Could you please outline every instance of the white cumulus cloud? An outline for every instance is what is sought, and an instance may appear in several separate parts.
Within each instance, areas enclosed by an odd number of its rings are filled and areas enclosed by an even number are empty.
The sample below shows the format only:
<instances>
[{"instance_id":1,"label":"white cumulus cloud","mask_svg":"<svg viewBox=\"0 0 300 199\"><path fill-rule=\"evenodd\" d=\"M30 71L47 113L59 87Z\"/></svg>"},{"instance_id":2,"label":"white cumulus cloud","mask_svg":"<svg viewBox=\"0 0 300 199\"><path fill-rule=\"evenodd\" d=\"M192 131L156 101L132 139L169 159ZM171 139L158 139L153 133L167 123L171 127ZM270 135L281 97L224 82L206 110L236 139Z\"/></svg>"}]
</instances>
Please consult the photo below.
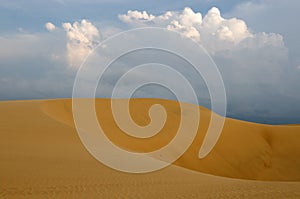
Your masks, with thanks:
<instances>
[{"instance_id":1,"label":"white cumulus cloud","mask_svg":"<svg viewBox=\"0 0 300 199\"><path fill-rule=\"evenodd\" d=\"M123 21L127 23L133 23L137 21L150 21L156 18L154 15L150 15L145 11L141 11L143 12L129 10L127 13L127 15L120 15L119 18Z\"/></svg>"},{"instance_id":2,"label":"white cumulus cloud","mask_svg":"<svg viewBox=\"0 0 300 199\"><path fill-rule=\"evenodd\" d=\"M54 31L56 28L56 27L53 23L49 22L48 21L45 25L45 28L50 32Z\"/></svg>"},{"instance_id":3,"label":"white cumulus cloud","mask_svg":"<svg viewBox=\"0 0 300 199\"><path fill-rule=\"evenodd\" d=\"M270 43L274 45L282 45L282 36L275 34L269 34L265 33L263 37L261 33L256 34L251 32L243 20L235 18L226 19L222 17L219 9L215 7L211 8L203 18L200 12L194 12L191 8L187 7L180 12L174 11L169 11L157 16L150 14L145 11L128 11L128 13L123 15L119 15L119 19L128 24L134 26L142 27L151 25L168 28L170 30L175 30L180 32L184 35L197 41L204 45L210 53L214 53L218 51L229 50L241 44L245 39L253 39L257 42L261 42L256 45L264 45Z\"/></svg>"},{"instance_id":4,"label":"white cumulus cloud","mask_svg":"<svg viewBox=\"0 0 300 199\"><path fill-rule=\"evenodd\" d=\"M167 25L167 28L171 30L175 30L181 32L188 37L191 38L195 39L196 41L200 41L200 34L199 29L196 28L199 27L200 27L202 23L202 17L201 13L194 13L194 11L190 8L186 7L181 14L177 13L173 13L173 18L170 23L171 24Z\"/></svg>"},{"instance_id":5,"label":"white cumulus cloud","mask_svg":"<svg viewBox=\"0 0 300 199\"><path fill-rule=\"evenodd\" d=\"M99 42L100 36L99 30L92 23L87 20L84 19L79 22L74 22L73 24L69 23L63 23L62 26L65 31L66 31L68 40L67 45L67 56L69 64L72 67L79 67L82 62L84 59L92 50Z\"/></svg>"}]
</instances>

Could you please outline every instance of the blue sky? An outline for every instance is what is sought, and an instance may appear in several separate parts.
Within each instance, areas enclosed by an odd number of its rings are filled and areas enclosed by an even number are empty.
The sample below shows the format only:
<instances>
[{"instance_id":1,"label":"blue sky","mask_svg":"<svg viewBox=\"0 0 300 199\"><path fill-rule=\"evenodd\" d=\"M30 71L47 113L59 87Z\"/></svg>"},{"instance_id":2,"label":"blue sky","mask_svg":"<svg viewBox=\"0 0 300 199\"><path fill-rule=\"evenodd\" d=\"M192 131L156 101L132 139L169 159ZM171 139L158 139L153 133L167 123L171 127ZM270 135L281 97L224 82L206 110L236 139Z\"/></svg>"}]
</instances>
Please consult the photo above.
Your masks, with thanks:
<instances>
[{"instance_id":1,"label":"blue sky","mask_svg":"<svg viewBox=\"0 0 300 199\"><path fill-rule=\"evenodd\" d=\"M0 100L35 99L66 97L71 97L74 79L78 68L72 62L77 62L96 44L115 33L132 28L153 25L166 28L171 28L181 32L204 45L218 66L223 77L227 93L228 109L228 116L236 118L265 123L300 123L300 38L300 26L297 21L299 17L300 2L296 0L285 1L273 0L264 0L240 1L206 0L200 1L182 0L149 1L143 0L97 0L93 1L65 0L52 0L4 1L0 0ZM164 94L160 89L150 88L146 91L141 92L138 96L171 98L168 92ZM220 25L211 30L213 19L217 14L221 19ZM172 11L172 17L162 20L168 11ZM219 39L215 40L210 34L217 34ZM209 102L203 102L199 105L209 106ZM204 27L205 16L209 29ZM104 91L99 97L107 97ZM188 18L188 22L184 21L184 17ZM148 15L142 15L144 10ZM214 6L218 10L211 10ZM200 87L204 85L194 83ZM49 24L54 25L52 30ZM83 31L89 32L82 35ZM198 13L202 15L200 19ZM210 10L211 15L207 14Z\"/></svg>"}]
</instances>

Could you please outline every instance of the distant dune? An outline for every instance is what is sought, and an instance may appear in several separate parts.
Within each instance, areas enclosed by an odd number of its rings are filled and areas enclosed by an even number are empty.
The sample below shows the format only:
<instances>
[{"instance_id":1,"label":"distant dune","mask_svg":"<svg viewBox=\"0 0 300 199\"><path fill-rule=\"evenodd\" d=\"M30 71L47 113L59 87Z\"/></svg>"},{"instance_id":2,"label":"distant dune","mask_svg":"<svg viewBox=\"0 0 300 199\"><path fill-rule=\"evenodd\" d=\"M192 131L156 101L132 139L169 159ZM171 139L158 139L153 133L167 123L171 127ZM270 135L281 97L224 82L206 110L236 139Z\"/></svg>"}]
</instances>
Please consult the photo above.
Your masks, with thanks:
<instances>
[{"instance_id":1,"label":"distant dune","mask_svg":"<svg viewBox=\"0 0 300 199\"><path fill-rule=\"evenodd\" d=\"M193 110L199 110L201 115L199 130L193 143L183 155L173 165L156 172L145 174L129 174L115 171L101 164L90 155L82 144L74 127L72 115L72 99L61 99L57 100L41 100L0 102L0 198L32 197L41 198L51 197L104 198L175 198L203 198L300 198L300 125L275 126L251 123L227 118L222 134L212 152L203 159L198 159L198 153L207 129L210 120L211 110L189 104L183 104ZM142 152L149 152L160 148L169 142L174 136L180 120L179 102L174 101L155 99L132 99L130 105L132 117L139 125L145 125L149 123L148 110L152 104L160 104L165 107L168 115L167 122L160 133L146 140L131 137L121 131L114 122L110 108L110 99L97 99L96 108L99 120L102 126L107 132L107 136L117 145L127 150Z\"/></svg>"}]
</instances>

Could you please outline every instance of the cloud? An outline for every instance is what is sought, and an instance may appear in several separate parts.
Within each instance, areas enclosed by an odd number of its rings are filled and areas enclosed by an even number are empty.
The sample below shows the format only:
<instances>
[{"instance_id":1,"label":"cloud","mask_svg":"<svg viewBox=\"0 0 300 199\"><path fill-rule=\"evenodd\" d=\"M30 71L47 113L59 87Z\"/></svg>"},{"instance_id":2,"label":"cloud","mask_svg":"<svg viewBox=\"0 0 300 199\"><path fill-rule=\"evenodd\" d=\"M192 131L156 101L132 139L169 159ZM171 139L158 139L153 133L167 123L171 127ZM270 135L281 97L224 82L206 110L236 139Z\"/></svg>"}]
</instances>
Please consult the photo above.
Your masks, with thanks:
<instances>
[{"instance_id":1,"label":"cloud","mask_svg":"<svg viewBox=\"0 0 300 199\"><path fill-rule=\"evenodd\" d=\"M157 16L144 11L136 11L129 10L127 14L119 15L119 19L127 24L134 27L155 26L165 27L170 30L175 30L181 32L182 34L199 42L212 54L224 51L237 51L247 49L254 52L263 46L272 46L272 48L278 48L281 50L284 46L282 35L271 33L255 33L251 32L244 21L236 18L230 18L226 19L222 17L219 9L215 7L211 8L203 18L200 12L195 12L190 8L186 7L181 11L169 11ZM66 45L67 51L67 58L70 66L74 68L78 68L83 60L100 41L100 30L92 23L86 20L80 20L82 21L72 23L64 23L62 28L66 31L68 41Z\"/></svg>"},{"instance_id":2,"label":"cloud","mask_svg":"<svg viewBox=\"0 0 300 199\"><path fill-rule=\"evenodd\" d=\"M225 15L230 16L237 16L246 20L249 25L253 30L258 31L262 31L275 32L280 34L284 36L285 45L289 48L290 61L292 62L293 68L300 64L300 50L299 52L300 41L299 37L300 33L300 26L295 24L295 19L299 19L299 13L300 1L296 0L283 1L279 0L266 0L264 1L249 1L240 3L233 8L230 12Z\"/></svg>"},{"instance_id":3,"label":"cloud","mask_svg":"<svg viewBox=\"0 0 300 199\"><path fill-rule=\"evenodd\" d=\"M84 59L92 50L99 42L100 38L100 34L98 29L92 23L87 20L84 19L79 22L74 22L73 24L69 23L63 23L62 26L63 28L66 32L68 41L66 45L67 49L67 58L70 66L73 67L78 68Z\"/></svg>"},{"instance_id":4,"label":"cloud","mask_svg":"<svg viewBox=\"0 0 300 199\"><path fill-rule=\"evenodd\" d=\"M198 29L195 27L201 26L202 22L202 17L201 13L194 13L192 9L190 8L185 8L182 13L176 16L175 12L173 15L173 18L175 13L176 19L173 19L167 27L167 28L171 30L175 30L183 33L187 37L195 39L196 41L200 41L200 33Z\"/></svg>"},{"instance_id":5,"label":"cloud","mask_svg":"<svg viewBox=\"0 0 300 199\"><path fill-rule=\"evenodd\" d=\"M282 38L280 35L272 34L270 35L265 33L263 38L260 33L256 34L251 32L243 20L235 18L230 18L226 19L222 17L219 9L215 7L211 8L203 18L200 12L194 12L191 8L185 7L182 12L169 11L161 15L156 16L148 13L145 11L140 12L138 11L128 11L127 14L119 15L119 19L132 26L137 26L141 27L150 25L164 27L170 30L175 30L180 32L184 35L197 41L204 45L210 53L214 53L218 51L229 50L236 47L238 45L243 41L247 39L253 39L259 42L257 45L263 45L271 42L275 45L281 45ZM244 47L247 43L243 43Z\"/></svg>"},{"instance_id":6,"label":"cloud","mask_svg":"<svg viewBox=\"0 0 300 199\"><path fill-rule=\"evenodd\" d=\"M123 21L127 23L132 23L138 20L139 21L150 21L156 18L154 17L156 16L150 15L145 11L141 11L143 12L129 10L127 13L127 15L119 15L119 18Z\"/></svg>"},{"instance_id":7,"label":"cloud","mask_svg":"<svg viewBox=\"0 0 300 199\"><path fill-rule=\"evenodd\" d=\"M53 23L49 22L48 21L45 25L45 28L50 32L54 31L56 28L56 27Z\"/></svg>"},{"instance_id":8,"label":"cloud","mask_svg":"<svg viewBox=\"0 0 300 199\"><path fill-rule=\"evenodd\" d=\"M139 26L154 24L155 26L164 27L171 30L175 30L181 33L185 36L193 39L203 45L206 49L216 61L221 71L224 71L225 77L230 84L236 83L237 84L242 81L260 83L277 84L278 78L282 70L288 63L288 50L285 46L283 36L275 33L255 32L251 31L247 26L246 22L240 19L234 18L223 18L218 8L212 7L203 18L201 13L194 12L191 8L186 7L181 12L169 11L157 16L143 12L135 11L131 11L124 15L118 16L122 21L130 25ZM242 78L236 76L233 74L238 74L243 75ZM265 75L269 76L269 80L265 78Z\"/></svg>"},{"instance_id":9,"label":"cloud","mask_svg":"<svg viewBox=\"0 0 300 199\"><path fill-rule=\"evenodd\" d=\"M0 43L2 44L0 47L0 100L25 99L45 98L66 97L71 97L72 87L74 73L67 68L65 58L64 56L61 57L57 55L63 55L65 52L64 46L65 42L62 32L56 31L55 32L23 33L10 34L5 36L0 36Z\"/></svg>"}]
</instances>

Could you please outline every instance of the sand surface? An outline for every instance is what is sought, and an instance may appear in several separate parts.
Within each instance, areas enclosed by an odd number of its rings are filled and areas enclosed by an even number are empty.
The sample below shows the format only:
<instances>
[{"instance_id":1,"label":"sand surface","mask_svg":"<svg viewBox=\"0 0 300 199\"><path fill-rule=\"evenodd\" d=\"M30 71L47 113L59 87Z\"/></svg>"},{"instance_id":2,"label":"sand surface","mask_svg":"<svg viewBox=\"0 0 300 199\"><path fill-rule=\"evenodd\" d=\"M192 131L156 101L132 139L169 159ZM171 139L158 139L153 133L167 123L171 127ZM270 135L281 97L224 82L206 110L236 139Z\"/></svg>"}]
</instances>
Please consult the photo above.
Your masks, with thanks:
<instances>
[{"instance_id":1,"label":"sand surface","mask_svg":"<svg viewBox=\"0 0 300 199\"><path fill-rule=\"evenodd\" d=\"M0 102L0 198L124 198L300 198L300 125L274 126L257 124L230 119L226 119L224 129L220 138L212 152L205 159L199 159L197 155L203 140L210 118L211 112L207 109L192 105L186 104L192 111L196 110L201 112L200 128L193 143L185 153L172 165L162 170L146 174L129 174L116 171L105 166L91 156L82 144L74 127L72 115L72 105L70 99L58 100L41 100ZM107 136L119 146L127 150L142 152L148 152L158 149L171 140L180 120L180 112L177 102L157 99L136 99L131 101L132 115L134 120L141 125L149 124L148 109L152 104L158 103L163 105L166 109L168 116L166 124L160 133L147 140L136 139L123 133L113 121L110 109L110 100L100 99L95 102L99 120L102 126L107 129ZM190 112L186 112L187 117Z\"/></svg>"}]
</instances>

